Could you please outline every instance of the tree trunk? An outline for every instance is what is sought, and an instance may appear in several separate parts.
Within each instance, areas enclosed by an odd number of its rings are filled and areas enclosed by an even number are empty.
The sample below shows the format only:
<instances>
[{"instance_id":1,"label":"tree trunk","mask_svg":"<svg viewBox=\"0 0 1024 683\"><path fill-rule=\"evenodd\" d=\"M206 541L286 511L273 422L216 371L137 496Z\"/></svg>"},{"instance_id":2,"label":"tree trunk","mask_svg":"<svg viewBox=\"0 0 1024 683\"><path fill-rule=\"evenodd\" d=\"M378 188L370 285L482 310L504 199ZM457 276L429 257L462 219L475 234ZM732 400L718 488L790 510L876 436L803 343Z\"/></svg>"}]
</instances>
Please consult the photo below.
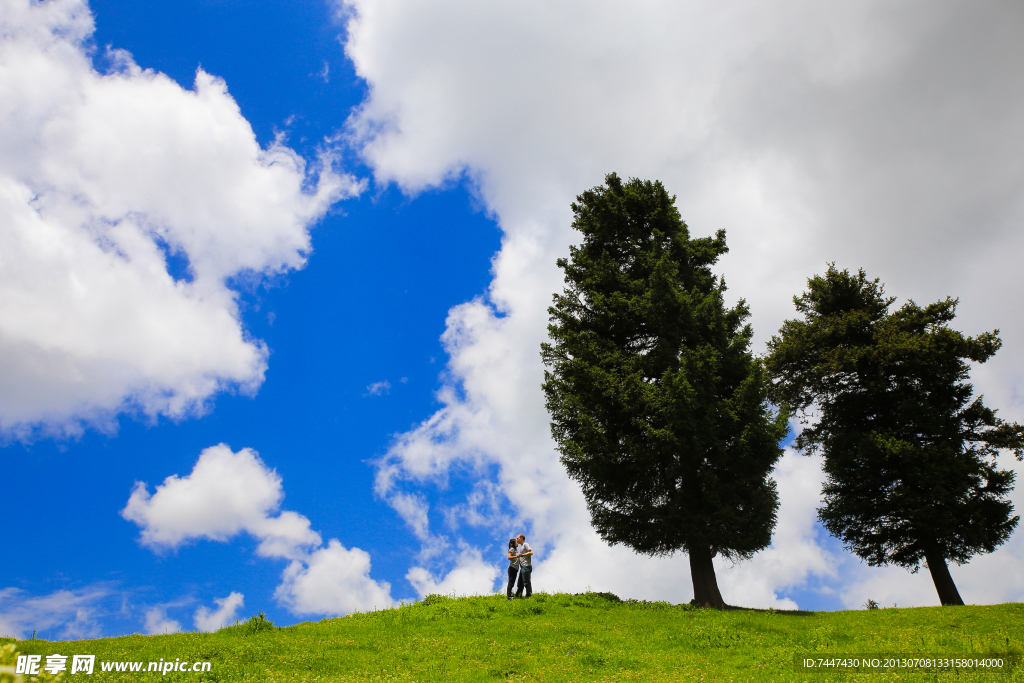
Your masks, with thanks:
<instances>
[{"instance_id":1,"label":"tree trunk","mask_svg":"<svg viewBox=\"0 0 1024 683\"><path fill-rule=\"evenodd\" d=\"M965 605L949 572L945 559L940 552L933 550L926 550L925 555L927 564L940 600L942 605Z\"/></svg>"},{"instance_id":2,"label":"tree trunk","mask_svg":"<svg viewBox=\"0 0 1024 683\"><path fill-rule=\"evenodd\" d=\"M710 607L723 610L726 606L719 590L710 548L706 546L696 547L691 546L688 550L695 605L703 607Z\"/></svg>"}]
</instances>

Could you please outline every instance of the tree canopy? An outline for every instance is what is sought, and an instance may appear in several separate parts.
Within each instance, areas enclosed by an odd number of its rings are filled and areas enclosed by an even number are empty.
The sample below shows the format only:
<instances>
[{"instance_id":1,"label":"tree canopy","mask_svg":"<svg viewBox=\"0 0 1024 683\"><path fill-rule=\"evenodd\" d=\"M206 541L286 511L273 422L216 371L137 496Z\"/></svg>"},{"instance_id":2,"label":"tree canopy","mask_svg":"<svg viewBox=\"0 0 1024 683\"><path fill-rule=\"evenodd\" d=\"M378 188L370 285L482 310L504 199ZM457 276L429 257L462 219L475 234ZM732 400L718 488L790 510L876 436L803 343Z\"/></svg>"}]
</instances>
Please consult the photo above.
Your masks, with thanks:
<instances>
[{"instance_id":1,"label":"tree canopy","mask_svg":"<svg viewBox=\"0 0 1024 683\"><path fill-rule=\"evenodd\" d=\"M968 361L983 363L1000 349L998 330L968 337L948 326L955 317L958 301L948 298L923 307L911 301L891 312L895 298L886 296L878 279L870 280L862 269L856 275L830 265L826 274L808 279L808 290L794 300L802 319L787 320L769 344L768 365L774 399L800 415L805 425L794 445L806 452L822 451L826 477L819 517L827 530L872 566L894 564L917 571L922 560L927 563L942 604L964 604L946 567L948 559L962 564L978 553L991 552L1008 538L1019 521L1006 497L1013 488L1014 473L995 466L999 449L1011 449L1019 460L1024 452L1024 427L1002 421L972 392Z\"/></svg>"},{"instance_id":2,"label":"tree canopy","mask_svg":"<svg viewBox=\"0 0 1024 683\"><path fill-rule=\"evenodd\" d=\"M663 184L609 175L604 185L582 193L572 207L582 244L570 248L570 258L557 260L565 275L565 287L550 308L549 342L541 345L546 368L544 388L553 436L569 475L581 485L595 529L605 541L654 555L684 550L689 555L696 603L724 607L711 561L716 553L743 559L770 544L779 498L770 474L782 451L779 444L787 431L785 417L768 405L766 373L748 349L752 334L745 302L727 308L724 301L725 284L710 269L727 249L724 230L711 237L693 239Z\"/></svg>"}]
</instances>

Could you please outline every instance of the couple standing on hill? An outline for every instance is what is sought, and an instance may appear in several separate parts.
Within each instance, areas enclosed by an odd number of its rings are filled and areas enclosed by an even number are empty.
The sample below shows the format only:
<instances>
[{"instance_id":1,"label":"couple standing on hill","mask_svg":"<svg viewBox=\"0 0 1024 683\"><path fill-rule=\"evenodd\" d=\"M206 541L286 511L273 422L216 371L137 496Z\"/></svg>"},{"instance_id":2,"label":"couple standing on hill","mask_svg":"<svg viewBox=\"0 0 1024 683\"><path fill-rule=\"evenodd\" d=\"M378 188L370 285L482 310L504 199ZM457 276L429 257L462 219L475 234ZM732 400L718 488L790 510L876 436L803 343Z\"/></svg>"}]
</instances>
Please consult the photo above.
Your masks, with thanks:
<instances>
[{"instance_id":1,"label":"couple standing on hill","mask_svg":"<svg viewBox=\"0 0 1024 683\"><path fill-rule=\"evenodd\" d=\"M530 597L532 593L532 585L531 578L533 549L526 543L525 535L519 534L516 539L509 539L508 556L509 562L507 596L508 600L513 600L512 590L518 572L518 583L516 590L515 597L522 597L525 588L525 597Z\"/></svg>"}]
</instances>

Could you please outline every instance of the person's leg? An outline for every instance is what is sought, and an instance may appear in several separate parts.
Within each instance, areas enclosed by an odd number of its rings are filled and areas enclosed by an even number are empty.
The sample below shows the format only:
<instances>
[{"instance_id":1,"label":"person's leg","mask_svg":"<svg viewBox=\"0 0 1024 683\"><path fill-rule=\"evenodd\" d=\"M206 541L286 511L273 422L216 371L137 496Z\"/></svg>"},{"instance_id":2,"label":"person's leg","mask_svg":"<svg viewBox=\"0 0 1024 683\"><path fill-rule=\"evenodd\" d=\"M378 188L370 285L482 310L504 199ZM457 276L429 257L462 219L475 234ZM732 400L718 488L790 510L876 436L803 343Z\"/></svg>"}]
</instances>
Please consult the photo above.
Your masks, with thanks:
<instances>
[{"instance_id":1,"label":"person's leg","mask_svg":"<svg viewBox=\"0 0 1024 683\"><path fill-rule=\"evenodd\" d=\"M513 587L516 581L517 576L517 568L509 566L508 571L508 575L507 596L510 600L512 597L512 593Z\"/></svg>"},{"instance_id":2,"label":"person's leg","mask_svg":"<svg viewBox=\"0 0 1024 683\"><path fill-rule=\"evenodd\" d=\"M524 578L525 574L528 570L525 568L521 567L519 571L518 581L516 587L515 597L519 598L522 597L523 592L524 588Z\"/></svg>"},{"instance_id":3,"label":"person's leg","mask_svg":"<svg viewBox=\"0 0 1024 683\"><path fill-rule=\"evenodd\" d=\"M521 568L521 575L525 588L525 597L530 597L532 594L532 567Z\"/></svg>"}]
</instances>

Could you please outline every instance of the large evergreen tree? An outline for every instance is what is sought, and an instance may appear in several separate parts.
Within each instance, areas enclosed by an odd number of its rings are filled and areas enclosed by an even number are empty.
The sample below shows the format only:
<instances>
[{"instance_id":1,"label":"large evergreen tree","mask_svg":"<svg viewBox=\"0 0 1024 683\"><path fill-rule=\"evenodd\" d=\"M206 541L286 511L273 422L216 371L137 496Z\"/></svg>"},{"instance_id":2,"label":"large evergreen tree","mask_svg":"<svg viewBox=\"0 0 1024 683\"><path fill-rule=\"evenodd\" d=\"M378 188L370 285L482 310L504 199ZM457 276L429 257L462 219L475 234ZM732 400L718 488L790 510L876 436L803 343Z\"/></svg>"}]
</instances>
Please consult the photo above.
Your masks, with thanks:
<instances>
[{"instance_id":1,"label":"large evergreen tree","mask_svg":"<svg viewBox=\"0 0 1024 683\"><path fill-rule=\"evenodd\" d=\"M894 564L916 571L923 559L928 566L942 605L964 604L947 568L947 559L962 564L976 554L990 552L1008 538L1018 521L1006 496L1013 487L1014 473L996 468L995 457L1000 448L1010 448L1021 459L1024 434L1021 425L1004 423L973 394L967 361L984 362L1000 348L998 330L969 338L949 327L958 302L950 298L922 307L911 301L890 313L894 298L886 297L878 280L869 280L862 269L855 275L830 266L826 274L808 279L808 291L793 300L803 319L787 321L770 343L768 363L775 399L802 414L806 425L795 444L808 453L821 449L825 465L824 504L818 514L826 529L872 566Z\"/></svg>"},{"instance_id":2,"label":"large evergreen tree","mask_svg":"<svg viewBox=\"0 0 1024 683\"><path fill-rule=\"evenodd\" d=\"M659 181L623 180L610 173L604 185L583 193L572 206L582 245L570 248L571 258L557 261L565 273L565 288L550 307L549 343L541 346L546 367L544 388L554 437L569 475L582 485L594 526L604 540L656 556L683 550L688 554L696 603L724 608L711 559L717 554L742 559L769 545L779 501L771 472L782 452L779 444L787 429L784 417L770 410L764 369L748 350L752 334L744 301L729 309L723 301L724 284L710 269L727 249L723 230L712 238L691 239L671 197Z\"/></svg>"}]
</instances>

